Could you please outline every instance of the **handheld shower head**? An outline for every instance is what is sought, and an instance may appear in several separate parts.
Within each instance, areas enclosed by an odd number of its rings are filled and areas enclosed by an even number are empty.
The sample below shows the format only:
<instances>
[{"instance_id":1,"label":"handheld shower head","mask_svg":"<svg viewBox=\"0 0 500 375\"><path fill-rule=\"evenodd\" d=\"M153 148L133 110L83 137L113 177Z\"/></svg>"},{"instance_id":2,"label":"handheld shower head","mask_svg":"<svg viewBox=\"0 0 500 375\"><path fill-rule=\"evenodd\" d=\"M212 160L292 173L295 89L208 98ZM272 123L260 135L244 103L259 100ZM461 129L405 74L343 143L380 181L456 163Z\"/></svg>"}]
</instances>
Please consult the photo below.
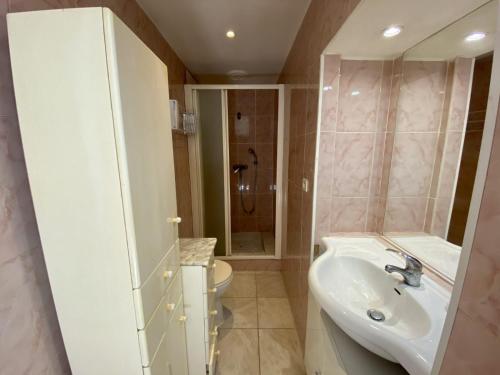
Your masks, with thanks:
<instances>
[{"instance_id":1,"label":"handheld shower head","mask_svg":"<svg viewBox=\"0 0 500 375\"><path fill-rule=\"evenodd\" d=\"M232 167L234 175L235 174L237 174L241 171L248 169L248 166L245 164L234 164Z\"/></svg>"},{"instance_id":2,"label":"handheld shower head","mask_svg":"<svg viewBox=\"0 0 500 375\"><path fill-rule=\"evenodd\" d=\"M254 165L257 165L258 164L258 160L257 155L254 149L250 147L249 149L248 147L248 152L253 155L254 159Z\"/></svg>"}]
</instances>

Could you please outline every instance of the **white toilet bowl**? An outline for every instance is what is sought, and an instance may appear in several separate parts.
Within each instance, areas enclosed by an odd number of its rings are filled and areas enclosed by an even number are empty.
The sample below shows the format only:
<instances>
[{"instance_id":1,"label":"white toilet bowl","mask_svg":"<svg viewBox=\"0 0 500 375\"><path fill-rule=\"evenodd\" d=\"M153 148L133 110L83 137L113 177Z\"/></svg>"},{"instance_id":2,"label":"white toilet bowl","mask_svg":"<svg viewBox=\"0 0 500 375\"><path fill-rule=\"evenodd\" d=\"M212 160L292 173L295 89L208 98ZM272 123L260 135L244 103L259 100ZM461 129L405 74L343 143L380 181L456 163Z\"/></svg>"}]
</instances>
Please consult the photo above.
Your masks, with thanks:
<instances>
[{"instance_id":1,"label":"white toilet bowl","mask_svg":"<svg viewBox=\"0 0 500 375\"><path fill-rule=\"evenodd\" d=\"M232 268L230 264L226 262L219 260L215 260L214 280L216 291L216 311L217 309L216 324L217 326L221 326L224 321L223 311L223 307L220 299L223 294L232 281L233 275Z\"/></svg>"}]
</instances>

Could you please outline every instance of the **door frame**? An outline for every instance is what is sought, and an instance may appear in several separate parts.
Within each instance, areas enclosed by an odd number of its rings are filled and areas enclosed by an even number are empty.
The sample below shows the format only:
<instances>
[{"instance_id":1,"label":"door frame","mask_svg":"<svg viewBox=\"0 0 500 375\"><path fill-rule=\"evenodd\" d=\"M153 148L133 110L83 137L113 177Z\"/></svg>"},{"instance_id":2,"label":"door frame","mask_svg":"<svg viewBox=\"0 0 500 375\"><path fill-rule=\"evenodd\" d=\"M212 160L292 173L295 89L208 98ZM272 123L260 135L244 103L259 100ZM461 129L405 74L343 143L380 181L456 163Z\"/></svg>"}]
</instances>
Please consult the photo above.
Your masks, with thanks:
<instances>
[{"instance_id":1,"label":"door frame","mask_svg":"<svg viewBox=\"0 0 500 375\"><path fill-rule=\"evenodd\" d=\"M217 85L189 84L185 86L185 95L186 111L193 113L199 118L199 105L197 91L202 90L221 90L221 101L223 108L222 114L224 166L224 180L226 232L226 255L216 257L222 259L281 259L284 230L283 209L283 204L286 198L286 181L284 177L286 161L285 152L285 132L284 111L285 103L284 98L285 86L281 84ZM274 256L266 255L245 255L231 256L231 213L229 155L227 90L239 90L243 89L257 90L271 89L278 90L278 105L276 181L275 226L275 251ZM192 135L188 135L188 143L193 219L193 237L204 237L203 219L204 215L203 180L201 141L198 130Z\"/></svg>"}]
</instances>

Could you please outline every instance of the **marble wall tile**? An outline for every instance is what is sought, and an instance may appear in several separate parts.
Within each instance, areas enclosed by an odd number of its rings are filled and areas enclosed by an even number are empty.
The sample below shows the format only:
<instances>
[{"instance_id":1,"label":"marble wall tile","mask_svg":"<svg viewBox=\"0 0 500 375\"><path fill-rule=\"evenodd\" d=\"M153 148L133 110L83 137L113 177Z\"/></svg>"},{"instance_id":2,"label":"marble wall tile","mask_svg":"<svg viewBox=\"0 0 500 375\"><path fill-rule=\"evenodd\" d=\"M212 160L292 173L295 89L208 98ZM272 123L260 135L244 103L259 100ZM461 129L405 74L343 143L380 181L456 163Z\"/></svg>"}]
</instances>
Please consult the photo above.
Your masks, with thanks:
<instances>
[{"instance_id":1,"label":"marble wall tile","mask_svg":"<svg viewBox=\"0 0 500 375\"><path fill-rule=\"evenodd\" d=\"M456 180L462 151L464 132L447 132L446 137L446 141L443 152L443 157L440 172L439 185L437 193L437 197L451 197L454 193L456 185Z\"/></svg>"},{"instance_id":2,"label":"marble wall tile","mask_svg":"<svg viewBox=\"0 0 500 375\"><path fill-rule=\"evenodd\" d=\"M472 79L474 61L470 58L462 58L458 57L454 63L453 85L451 98L449 119L447 129L451 131L464 131L466 121L466 117L470 95L471 85L471 77Z\"/></svg>"},{"instance_id":3,"label":"marble wall tile","mask_svg":"<svg viewBox=\"0 0 500 375\"><path fill-rule=\"evenodd\" d=\"M341 60L340 77L339 110L339 115L337 127L337 131L374 131L376 128L378 103L380 95L381 89L383 69L383 61Z\"/></svg>"},{"instance_id":4,"label":"marble wall tile","mask_svg":"<svg viewBox=\"0 0 500 375\"><path fill-rule=\"evenodd\" d=\"M384 224L384 232L399 232L404 231L415 232L419 232L423 231L428 197L387 197L387 203Z\"/></svg>"},{"instance_id":5,"label":"marble wall tile","mask_svg":"<svg viewBox=\"0 0 500 375\"><path fill-rule=\"evenodd\" d=\"M434 202L433 206L429 205L428 212L432 214L432 220L431 227L429 232L442 238L446 238L447 230L451 207L451 197L440 197L435 199L429 199Z\"/></svg>"},{"instance_id":6,"label":"marble wall tile","mask_svg":"<svg viewBox=\"0 0 500 375\"><path fill-rule=\"evenodd\" d=\"M404 196L428 196L436 151L437 133L396 133L395 137L390 178L388 195L389 197Z\"/></svg>"},{"instance_id":7,"label":"marble wall tile","mask_svg":"<svg viewBox=\"0 0 500 375\"><path fill-rule=\"evenodd\" d=\"M339 55L324 55L323 89L322 96L323 100L321 118L321 131L332 131L336 130L339 95L340 87L339 88L340 80L340 68L341 60Z\"/></svg>"},{"instance_id":8,"label":"marble wall tile","mask_svg":"<svg viewBox=\"0 0 500 375\"><path fill-rule=\"evenodd\" d=\"M337 133L335 141L335 156L333 186L333 194L336 196L367 196L369 191L370 177L372 170L373 153L375 133Z\"/></svg>"},{"instance_id":9,"label":"marble wall tile","mask_svg":"<svg viewBox=\"0 0 500 375\"><path fill-rule=\"evenodd\" d=\"M355 198L333 197L330 211L331 213L330 232L361 232L365 231L368 206L368 198Z\"/></svg>"},{"instance_id":10,"label":"marble wall tile","mask_svg":"<svg viewBox=\"0 0 500 375\"><path fill-rule=\"evenodd\" d=\"M412 61L405 61L403 63L402 80L398 106L397 121L397 125L398 131L434 131L438 130L440 124L446 79L446 62Z\"/></svg>"},{"instance_id":11,"label":"marble wall tile","mask_svg":"<svg viewBox=\"0 0 500 375\"><path fill-rule=\"evenodd\" d=\"M439 374L446 375L489 374L494 374L498 372L499 361L498 354L500 351L500 341L496 335L491 334L487 327L479 321L470 317L459 309L456 316L452 332L441 369Z\"/></svg>"},{"instance_id":12,"label":"marble wall tile","mask_svg":"<svg viewBox=\"0 0 500 375\"><path fill-rule=\"evenodd\" d=\"M321 132L319 137L318 156L319 154L318 164L317 199L323 199L330 198L333 190L333 177L335 141L335 133L331 132Z\"/></svg>"}]
</instances>

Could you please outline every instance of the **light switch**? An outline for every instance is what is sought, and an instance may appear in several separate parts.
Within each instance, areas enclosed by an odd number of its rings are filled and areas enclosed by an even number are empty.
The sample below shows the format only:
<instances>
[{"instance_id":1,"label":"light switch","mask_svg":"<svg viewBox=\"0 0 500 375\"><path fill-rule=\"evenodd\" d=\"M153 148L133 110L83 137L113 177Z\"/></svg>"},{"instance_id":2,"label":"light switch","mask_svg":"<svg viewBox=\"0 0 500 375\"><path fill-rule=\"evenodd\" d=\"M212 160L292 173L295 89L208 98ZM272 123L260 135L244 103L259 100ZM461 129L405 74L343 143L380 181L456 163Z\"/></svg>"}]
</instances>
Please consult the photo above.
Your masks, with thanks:
<instances>
[{"instance_id":1,"label":"light switch","mask_svg":"<svg viewBox=\"0 0 500 375\"><path fill-rule=\"evenodd\" d=\"M302 181L302 189L304 192L308 192L309 184L309 182L307 178L303 178Z\"/></svg>"}]
</instances>

